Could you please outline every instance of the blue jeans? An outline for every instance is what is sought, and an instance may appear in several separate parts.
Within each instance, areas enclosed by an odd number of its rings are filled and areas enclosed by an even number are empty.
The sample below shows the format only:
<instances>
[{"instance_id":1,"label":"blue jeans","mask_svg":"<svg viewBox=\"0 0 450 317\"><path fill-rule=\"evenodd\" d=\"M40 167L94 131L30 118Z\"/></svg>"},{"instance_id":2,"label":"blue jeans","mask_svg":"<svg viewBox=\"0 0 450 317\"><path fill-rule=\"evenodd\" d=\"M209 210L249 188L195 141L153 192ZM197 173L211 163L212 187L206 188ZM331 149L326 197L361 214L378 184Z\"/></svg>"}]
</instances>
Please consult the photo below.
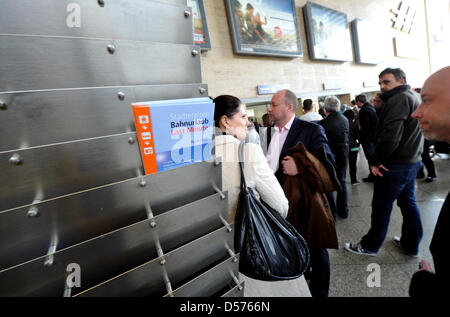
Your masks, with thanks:
<instances>
[{"instance_id":1,"label":"blue jeans","mask_svg":"<svg viewBox=\"0 0 450 317\"><path fill-rule=\"evenodd\" d=\"M421 161L411 164L386 166L390 171L382 171L384 177L376 177L374 188L372 204L371 227L368 233L362 238L361 243L362 247L368 251L377 252L385 239L387 232L394 201L397 200L397 205L400 207L403 218L401 241L401 245L405 252L411 254L417 254L423 233L420 211L416 203L415 196L415 184L417 172L421 166Z\"/></svg>"}]
</instances>

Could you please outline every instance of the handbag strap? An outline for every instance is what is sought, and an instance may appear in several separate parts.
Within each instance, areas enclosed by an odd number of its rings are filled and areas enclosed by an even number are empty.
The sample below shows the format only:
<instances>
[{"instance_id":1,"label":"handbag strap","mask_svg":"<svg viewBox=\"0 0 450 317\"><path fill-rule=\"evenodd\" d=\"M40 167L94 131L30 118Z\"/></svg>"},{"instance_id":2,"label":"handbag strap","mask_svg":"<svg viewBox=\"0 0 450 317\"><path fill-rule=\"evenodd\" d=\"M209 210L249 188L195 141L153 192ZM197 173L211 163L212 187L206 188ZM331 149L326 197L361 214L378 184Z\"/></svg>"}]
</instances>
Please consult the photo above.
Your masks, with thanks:
<instances>
[{"instance_id":1,"label":"handbag strap","mask_svg":"<svg viewBox=\"0 0 450 317\"><path fill-rule=\"evenodd\" d=\"M245 141L242 141L239 145L239 162L241 173L241 191L246 189L247 187L245 178L244 165L244 151Z\"/></svg>"}]
</instances>

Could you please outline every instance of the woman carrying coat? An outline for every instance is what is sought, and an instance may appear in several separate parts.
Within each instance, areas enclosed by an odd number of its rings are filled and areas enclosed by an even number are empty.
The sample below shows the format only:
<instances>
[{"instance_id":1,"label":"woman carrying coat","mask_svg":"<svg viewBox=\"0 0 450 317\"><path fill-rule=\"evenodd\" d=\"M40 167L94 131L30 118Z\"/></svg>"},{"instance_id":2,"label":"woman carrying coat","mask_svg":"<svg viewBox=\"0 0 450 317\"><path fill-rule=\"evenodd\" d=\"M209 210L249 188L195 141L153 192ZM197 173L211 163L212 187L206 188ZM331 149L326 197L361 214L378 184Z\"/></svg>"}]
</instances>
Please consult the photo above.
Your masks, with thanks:
<instances>
[{"instance_id":1,"label":"woman carrying coat","mask_svg":"<svg viewBox=\"0 0 450 317\"><path fill-rule=\"evenodd\" d=\"M237 97L222 94L214 99L215 107L214 121L217 132L215 138L215 155L222 158L222 190L228 191L229 223L234 221L240 191L241 179L241 173L239 165L239 144L245 140L250 123L247 116L245 107ZM253 143L247 143L244 148L244 170L246 178L247 186L253 189L257 197L262 199L285 218L288 212L289 206L283 190L269 166L260 146ZM245 280L245 296L253 297L290 296L311 296L305 280L303 276L294 280L275 282L268 282L252 279L241 274L241 279Z\"/></svg>"}]
</instances>

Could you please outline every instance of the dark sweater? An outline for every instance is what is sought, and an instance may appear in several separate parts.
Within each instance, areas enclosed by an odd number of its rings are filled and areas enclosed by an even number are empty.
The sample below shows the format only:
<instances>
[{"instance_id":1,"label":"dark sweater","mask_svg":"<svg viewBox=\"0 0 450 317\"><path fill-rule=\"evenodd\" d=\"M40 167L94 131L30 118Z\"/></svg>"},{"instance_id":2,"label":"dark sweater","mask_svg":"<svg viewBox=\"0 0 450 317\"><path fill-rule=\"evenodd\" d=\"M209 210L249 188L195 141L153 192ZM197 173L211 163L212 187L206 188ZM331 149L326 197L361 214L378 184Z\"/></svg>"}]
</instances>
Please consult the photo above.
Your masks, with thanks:
<instances>
[{"instance_id":1,"label":"dark sweater","mask_svg":"<svg viewBox=\"0 0 450 317\"><path fill-rule=\"evenodd\" d=\"M359 115L359 123L361 128L360 133L360 137L362 142L366 143L375 141L375 136L377 124L377 113L375 107L369 103L365 103L361 108Z\"/></svg>"},{"instance_id":2,"label":"dark sweater","mask_svg":"<svg viewBox=\"0 0 450 317\"><path fill-rule=\"evenodd\" d=\"M379 96L384 104L379 116L375 139L375 151L369 161L370 165L375 166L383 165L387 166L395 164L409 164L418 162L421 158L421 154L423 149L423 135L418 121L410 116L416 110L420 103L419 100L408 85L403 85L395 88Z\"/></svg>"}]
</instances>

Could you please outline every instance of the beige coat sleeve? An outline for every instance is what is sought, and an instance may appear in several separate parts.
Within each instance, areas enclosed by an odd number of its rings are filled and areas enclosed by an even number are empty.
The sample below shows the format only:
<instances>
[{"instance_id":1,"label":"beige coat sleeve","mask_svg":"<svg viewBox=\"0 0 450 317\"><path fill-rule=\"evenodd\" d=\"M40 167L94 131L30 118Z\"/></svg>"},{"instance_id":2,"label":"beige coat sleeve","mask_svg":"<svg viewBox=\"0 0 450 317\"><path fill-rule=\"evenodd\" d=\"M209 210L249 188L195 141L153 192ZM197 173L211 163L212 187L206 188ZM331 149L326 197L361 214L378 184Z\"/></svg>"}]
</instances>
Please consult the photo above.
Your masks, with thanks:
<instances>
[{"instance_id":1,"label":"beige coat sleeve","mask_svg":"<svg viewBox=\"0 0 450 317\"><path fill-rule=\"evenodd\" d=\"M286 218L289 208L289 204L282 188L268 164L261 147L255 144L249 143L245 147L245 169L247 184L250 187L255 188L261 199L280 213L283 218Z\"/></svg>"}]
</instances>

